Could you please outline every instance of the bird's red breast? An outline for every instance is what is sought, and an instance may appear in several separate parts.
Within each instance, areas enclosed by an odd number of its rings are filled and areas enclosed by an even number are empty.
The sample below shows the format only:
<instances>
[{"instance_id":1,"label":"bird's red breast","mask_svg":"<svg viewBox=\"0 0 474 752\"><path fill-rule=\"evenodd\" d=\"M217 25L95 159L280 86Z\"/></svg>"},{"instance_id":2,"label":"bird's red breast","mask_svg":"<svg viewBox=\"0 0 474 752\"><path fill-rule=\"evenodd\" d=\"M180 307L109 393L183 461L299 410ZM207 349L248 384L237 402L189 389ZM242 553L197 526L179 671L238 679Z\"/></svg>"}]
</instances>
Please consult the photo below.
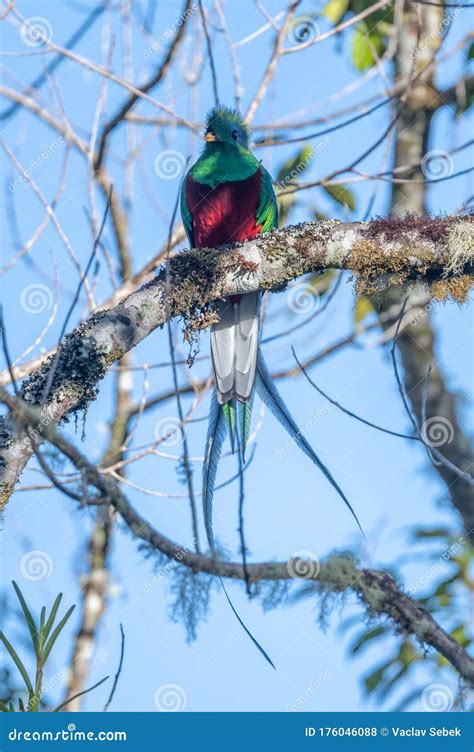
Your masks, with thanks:
<instances>
[{"instance_id":1,"label":"bird's red breast","mask_svg":"<svg viewBox=\"0 0 474 752\"><path fill-rule=\"evenodd\" d=\"M186 201L192 217L194 241L196 247L217 247L228 243L242 242L256 236L260 231L262 225L257 225L257 213L260 200L260 191L262 175L260 168L251 176L243 180L223 182L214 187L198 182L188 175L186 179L185 189Z\"/></svg>"}]
</instances>

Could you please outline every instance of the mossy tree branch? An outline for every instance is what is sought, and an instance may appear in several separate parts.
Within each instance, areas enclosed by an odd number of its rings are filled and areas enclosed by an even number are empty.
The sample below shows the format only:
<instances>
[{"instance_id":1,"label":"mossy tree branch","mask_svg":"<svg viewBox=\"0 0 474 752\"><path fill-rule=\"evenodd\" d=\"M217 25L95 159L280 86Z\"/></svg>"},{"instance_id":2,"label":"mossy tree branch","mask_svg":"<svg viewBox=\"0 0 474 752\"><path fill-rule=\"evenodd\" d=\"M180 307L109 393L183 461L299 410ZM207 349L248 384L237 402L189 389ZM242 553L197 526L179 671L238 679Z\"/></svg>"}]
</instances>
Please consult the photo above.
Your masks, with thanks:
<instances>
[{"instance_id":1,"label":"mossy tree branch","mask_svg":"<svg viewBox=\"0 0 474 752\"><path fill-rule=\"evenodd\" d=\"M443 296L451 295L458 300L463 300L469 288L474 267L474 218L433 218L407 217L350 224L331 221L290 226L239 245L219 250L211 249L189 250L171 259L167 267L160 270L155 279L138 289L115 307L95 314L81 324L60 343L58 355L49 359L22 384L21 395L29 404L41 406L41 420L55 424L72 412L82 409L96 396L99 382L114 363L172 317L187 317L193 327L201 328L215 321L212 302L228 295L260 290L280 290L289 282L307 273L330 268L349 270L357 276L359 288L379 289L385 286L423 282ZM7 501L20 474L34 451L21 420L11 411L0 419L0 503ZM49 395L43 397L46 385Z\"/></svg>"}]
</instances>

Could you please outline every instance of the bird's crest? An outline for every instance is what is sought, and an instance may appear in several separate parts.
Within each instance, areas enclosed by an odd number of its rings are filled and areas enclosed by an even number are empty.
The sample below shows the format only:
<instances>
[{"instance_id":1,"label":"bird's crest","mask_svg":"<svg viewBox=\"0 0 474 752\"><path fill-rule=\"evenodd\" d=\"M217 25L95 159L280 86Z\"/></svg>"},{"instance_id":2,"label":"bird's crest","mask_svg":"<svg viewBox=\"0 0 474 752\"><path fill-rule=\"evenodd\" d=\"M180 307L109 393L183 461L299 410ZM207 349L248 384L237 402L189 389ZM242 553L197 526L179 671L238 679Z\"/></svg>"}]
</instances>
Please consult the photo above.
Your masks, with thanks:
<instances>
[{"instance_id":1,"label":"bird's crest","mask_svg":"<svg viewBox=\"0 0 474 752\"><path fill-rule=\"evenodd\" d=\"M248 127L244 119L233 109L223 105L219 105L212 108L209 112L206 119L206 129L210 130L214 127L221 121L234 123L241 128L247 140L249 136Z\"/></svg>"}]
</instances>

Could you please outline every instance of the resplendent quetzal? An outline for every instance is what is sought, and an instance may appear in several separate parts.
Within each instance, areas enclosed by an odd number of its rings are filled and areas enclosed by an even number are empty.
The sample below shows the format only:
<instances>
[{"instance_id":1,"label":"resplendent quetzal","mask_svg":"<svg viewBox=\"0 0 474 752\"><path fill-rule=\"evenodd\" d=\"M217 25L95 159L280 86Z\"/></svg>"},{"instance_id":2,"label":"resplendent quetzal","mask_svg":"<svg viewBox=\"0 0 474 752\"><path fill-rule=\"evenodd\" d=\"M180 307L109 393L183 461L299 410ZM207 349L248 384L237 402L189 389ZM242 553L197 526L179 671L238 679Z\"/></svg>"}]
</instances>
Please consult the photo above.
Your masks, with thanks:
<instances>
[{"instance_id":1,"label":"resplendent quetzal","mask_svg":"<svg viewBox=\"0 0 474 752\"><path fill-rule=\"evenodd\" d=\"M271 177L248 147L249 134L245 123L237 113L223 106L217 106L210 111L207 118L204 151L184 179L181 196L181 210L183 222L191 247L202 248L215 248L225 244L244 241L276 228L278 223L278 207ZM233 450L237 446L243 460L249 432L252 397L255 390L288 432L293 440L320 469L356 517L349 502L328 470L315 453L289 413L270 376L259 347L259 315L261 292L253 292L230 297L218 303L219 322L211 328L211 352L215 383L215 391L211 404L203 476L203 500L204 518L209 544L214 548L212 525L212 502L215 479L223 441L227 429Z\"/></svg>"}]
</instances>

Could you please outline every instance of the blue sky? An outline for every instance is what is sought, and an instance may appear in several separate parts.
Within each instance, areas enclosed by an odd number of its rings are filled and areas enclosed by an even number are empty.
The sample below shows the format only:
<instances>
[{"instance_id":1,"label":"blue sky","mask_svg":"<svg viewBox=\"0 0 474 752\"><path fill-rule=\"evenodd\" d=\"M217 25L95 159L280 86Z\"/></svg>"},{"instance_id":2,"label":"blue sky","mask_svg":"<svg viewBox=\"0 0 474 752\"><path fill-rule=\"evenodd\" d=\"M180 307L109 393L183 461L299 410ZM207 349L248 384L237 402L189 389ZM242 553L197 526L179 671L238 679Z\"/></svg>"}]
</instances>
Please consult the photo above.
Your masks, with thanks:
<instances>
[{"instance_id":1,"label":"blue sky","mask_svg":"<svg viewBox=\"0 0 474 752\"><path fill-rule=\"evenodd\" d=\"M183 626L169 620L169 576L152 583L161 566L143 554L119 522L111 547L112 593L99 633L89 685L116 670L120 645L119 622L125 627L126 649L123 671L111 710L155 710L155 692L165 684L178 685L186 695L186 710L288 710L304 695L303 710L380 710L379 704L365 705L359 675L372 664L374 654L349 661L340 627L346 617L364 612L350 597L329 613L325 630L318 622L320 602L307 600L264 613L257 600L248 601L240 584L228 585L237 609L278 666L277 674L265 664L237 624L220 589L214 589L208 619L200 625L197 640L188 646ZM246 537L252 560L284 560L302 550L322 559L337 550L352 550L366 566L388 567L415 547L408 531L411 526L457 525L442 484L427 466L423 450L359 424L326 404L303 378L280 381L278 385L299 425L308 425L308 437L349 496L368 538L364 541L348 511L324 479L296 449L283 450L288 437L268 413L258 433L255 457L246 474ZM63 590L65 606L80 602L78 577L85 572L87 536L93 526L93 511L75 509L73 502L52 490L16 493L6 510L1 550L4 582L16 579L37 610ZM40 346L54 346L79 278L63 242L50 222L29 255L36 266L20 261L0 282L11 352L14 359L28 348L47 324L57 302L57 313ZM305 116L323 116L382 91L380 78L374 77L336 102L329 97L360 78L349 61L352 31L284 58L254 123L296 118L301 108L310 108ZM181 179L162 180L153 168L160 153L170 148L194 159L201 143L178 127L162 133L148 126L134 129L140 151L133 178L130 236L135 271L166 241L167 228ZM311 374L332 396L369 419L401 432L409 429L386 349L346 349L320 364ZM191 539L187 499L174 462L153 456L131 466L130 482L183 498L159 498L126 488L130 501L157 528L184 545ZM31 175L49 201L57 191L66 150L56 133L33 115L20 110L4 124L2 138L25 168L41 161ZM270 367L293 366L291 344L302 357L317 352L353 328L354 289L346 277L332 303L313 323L264 349ZM59 118L63 107L74 130L82 137L89 137L103 78L72 61L65 61L42 91L41 102ZM433 315L439 335L438 355L450 387L466 397L474 375L470 343L472 308L436 304ZM55 212L82 266L91 253L86 160L72 148L67 156L67 178ZM390 115L383 109L332 136L310 165L307 179L317 179L349 163L383 132ZM13 200L23 243L43 220L43 206L3 153L4 186L2 264L15 253L7 222ZM62 45L95 3L17 0L17 9L26 17L41 16L51 25L54 43ZM112 69L122 76L122 30L119 12L94 25L75 51L103 66L113 39ZM180 7L176 3L160 2L151 39L133 31L133 77L139 85L161 59L162 51L147 55L151 43L174 25ZM87 413L83 450L96 460L106 446L113 372L103 380L99 396ZM268 30L238 50L244 89L244 110L254 94L274 39ZM237 556L237 487L234 483L215 495L215 532L231 556ZM188 118L191 95L181 79L189 70L195 42L187 39L178 70L152 96ZM448 108L436 115L431 149L449 150L469 139L473 115L457 120ZM2 56L2 83L19 91L43 69L45 55ZM429 187L430 211L454 211L472 191L468 175ZM265 22L253 2L226 3L226 19L232 39L243 40ZM356 187L357 209L349 218L362 219L375 189L374 215L388 212L389 186L366 181ZM300 321L288 306L287 291L270 298L264 335L269 335ZM301 195L290 222L307 220L315 208L332 216L345 217L318 188ZM156 332L132 352L135 365L168 361L167 331ZM177 415L172 400L144 416L133 438L134 447L149 443L159 422ZM123 126L113 137L107 163L116 189L123 196L125 142ZM31 550L45 551L51 562L50 575L36 582L22 578L21 561ZM227 49L220 36L214 47L222 99L232 104L232 76ZM213 102L208 64L190 103L201 121ZM52 678L66 666L78 613L62 638L50 668ZM273 175L298 146L259 149L258 154ZM18 26L13 19L2 24L2 51L25 52ZM465 55L456 54L440 67L439 86L452 84L465 68ZM47 288L47 309L35 314L25 302L25 289L39 283ZM202 457L206 423L193 423L188 429L191 457ZM118 85L108 84L101 118L114 113L126 94ZM150 395L172 386L168 368L149 370ZM455 19L445 47L451 50L466 32L465 12ZM111 292L108 272L102 256L95 299L102 300ZM426 558L401 569L407 587L428 568ZM383 170L384 144L361 164L368 173ZM88 697L84 709L100 709L109 690L106 684ZM223 458L219 478L225 480L235 473L234 457ZM139 400L143 390L143 371L133 372L133 392ZM22 475L22 485L42 482L33 465ZM208 375L209 362L197 362L190 373L195 379ZM466 168L467 151L454 157L454 170ZM152 117L160 112L144 102L135 111ZM297 11L302 16L323 7L308 1ZM79 444L81 430L71 424L63 430ZM103 240L113 257L116 251L109 226ZM466 430L473 429L467 396L463 417ZM273 16L285 7L283 2L264 3ZM86 311L84 295L73 316L75 324ZM208 399L199 404L195 418L207 415ZM200 462L194 462L195 485L200 490ZM201 355L209 352L206 333L201 336ZM454 676L445 671L442 679L455 688ZM96 194L98 216L103 210L103 199ZM431 678L419 670L420 687ZM330 28L324 19L317 18L322 32ZM62 697L58 681L50 696ZM164 451L177 456L180 447L171 446ZM179 349L186 354L187 346L178 335ZM62 279L57 297L55 277Z\"/></svg>"}]
</instances>

